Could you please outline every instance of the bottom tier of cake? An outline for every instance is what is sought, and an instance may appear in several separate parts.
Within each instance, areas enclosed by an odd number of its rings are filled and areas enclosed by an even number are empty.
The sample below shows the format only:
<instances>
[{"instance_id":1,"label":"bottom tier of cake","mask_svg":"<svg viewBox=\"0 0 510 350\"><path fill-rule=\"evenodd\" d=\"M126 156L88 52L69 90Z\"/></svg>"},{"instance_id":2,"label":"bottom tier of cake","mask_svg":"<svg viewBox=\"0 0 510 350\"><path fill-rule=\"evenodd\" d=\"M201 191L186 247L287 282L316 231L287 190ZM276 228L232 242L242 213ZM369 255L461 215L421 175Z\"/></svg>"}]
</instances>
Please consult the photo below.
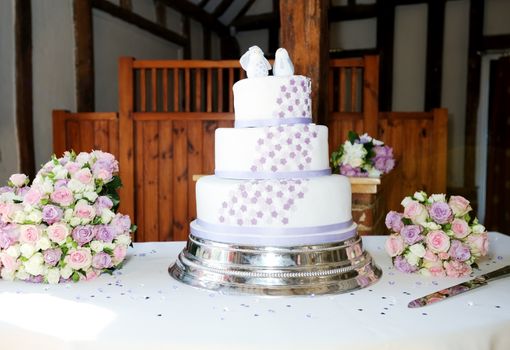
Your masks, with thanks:
<instances>
[{"instance_id":1,"label":"bottom tier of cake","mask_svg":"<svg viewBox=\"0 0 510 350\"><path fill-rule=\"evenodd\" d=\"M169 269L170 275L180 281L192 286L234 294L289 295L302 295L340 293L365 287L374 283L379 279L382 273L373 261L369 253L363 250L361 238L357 235L342 242L314 245L279 247L263 246L242 246L223 243L195 237L191 233L186 247L180 254L176 262Z\"/></svg>"}]
</instances>

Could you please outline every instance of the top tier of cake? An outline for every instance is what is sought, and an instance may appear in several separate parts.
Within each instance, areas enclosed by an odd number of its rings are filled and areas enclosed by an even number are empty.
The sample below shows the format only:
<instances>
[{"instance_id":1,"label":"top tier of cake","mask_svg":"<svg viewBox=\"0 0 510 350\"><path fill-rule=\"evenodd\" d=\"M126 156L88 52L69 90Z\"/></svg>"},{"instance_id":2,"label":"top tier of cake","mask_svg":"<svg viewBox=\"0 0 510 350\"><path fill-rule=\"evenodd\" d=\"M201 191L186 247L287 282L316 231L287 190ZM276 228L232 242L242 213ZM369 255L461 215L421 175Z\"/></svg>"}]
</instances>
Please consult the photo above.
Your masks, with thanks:
<instances>
[{"instance_id":1,"label":"top tier of cake","mask_svg":"<svg viewBox=\"0 0 510 350\"><path fill-rule=\"evenodd\" d=\"M311 80L305 76L297 75L289 76L273 76L259 77L241 80L234 84L233 88L235 116L235 127L249 127L272 126L285 124L310 123L312 119L311 110Z\"/></svg>"}]
</instances>

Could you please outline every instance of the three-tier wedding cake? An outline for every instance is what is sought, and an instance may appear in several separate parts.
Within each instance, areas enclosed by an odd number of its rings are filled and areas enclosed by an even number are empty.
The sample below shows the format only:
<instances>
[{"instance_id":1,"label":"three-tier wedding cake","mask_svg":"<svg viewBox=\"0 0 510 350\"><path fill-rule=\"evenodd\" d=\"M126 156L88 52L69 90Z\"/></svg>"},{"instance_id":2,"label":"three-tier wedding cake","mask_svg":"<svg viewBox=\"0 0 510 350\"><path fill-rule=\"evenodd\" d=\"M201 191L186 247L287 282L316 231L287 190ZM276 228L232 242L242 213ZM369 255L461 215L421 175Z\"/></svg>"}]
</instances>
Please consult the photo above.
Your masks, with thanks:
<instances>
[{"instance_id":1,"label":"three-tier wedding cake","mask_svg":"<svg viewBox=\"0 0 510 350\"><path fill-rule=\"evenodd\" d=\"M196 187L197 217L190 225L190 234L186 247L170 270L172 276L188 284L209 289L276 295L335 293L363 287L377 281L381 273L368 253L364 251L351 214L351 188L347 177L331 174L328 153L328 131L326 126L313 124L311 112L311 81L307 77L293 74L293 66L285 49L278 49L273 69L273 76L267 76L271 67L259 47L252 47L241 59L241 65L247 72L247 79L239 80L233 87L235 116L235 128L220 128L215 131L215 175L199 178Z\"/></svg>"}]
</instances>

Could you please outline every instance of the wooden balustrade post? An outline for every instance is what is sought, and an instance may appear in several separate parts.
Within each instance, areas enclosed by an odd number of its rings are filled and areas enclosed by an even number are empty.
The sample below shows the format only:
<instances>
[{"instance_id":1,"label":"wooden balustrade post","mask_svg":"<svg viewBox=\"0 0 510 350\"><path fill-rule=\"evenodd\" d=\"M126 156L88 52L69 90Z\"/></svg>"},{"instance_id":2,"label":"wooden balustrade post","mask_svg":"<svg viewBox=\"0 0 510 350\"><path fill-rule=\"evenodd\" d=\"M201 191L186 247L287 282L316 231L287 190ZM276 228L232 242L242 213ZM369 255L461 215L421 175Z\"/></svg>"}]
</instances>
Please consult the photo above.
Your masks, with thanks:
<instances>
[{"instance_id":1,"label":"wooden balustrade post","mask_svg":"<svg viewBox=\"0 0 510 350\"><path fill-rule=\"evenodd\" d=\"M375 55L364 56L363 92L363 107L364 129L368 134L374 137L378 138L378 124L379 102L379 98L378 94L379 88L379 57Z\"/></svg>"},{"instance_id":2,"label":"wooden balustrade post","mask_svg":"<svg viewBox=\"0 0 510 350\"><path fill-rule=\"evenodd\" d=\"M280 36L281 46L286 48L294 64L296 74L309 76L312 80L312 115L315 122L326 125L328 109L327 79L329 64L328 6L329 0L280 0Z\"/></svg>"},{"instance_id":3,"label":"wooden balustrade post","mask_svg":"<svg viewBox=\"0 0 510 350\"><path fill-rule=\"evenodd\" d=\"M134 200L134 124L133 119L134 99L134 95L133 91L134 87L133 64L134 59L130 57L121 57L119 61L119 134L119 162L120 174L123 184L120 190L121 203L120 210L123 214L127 214L135 221Z\"/></svg>"}]
</instances>

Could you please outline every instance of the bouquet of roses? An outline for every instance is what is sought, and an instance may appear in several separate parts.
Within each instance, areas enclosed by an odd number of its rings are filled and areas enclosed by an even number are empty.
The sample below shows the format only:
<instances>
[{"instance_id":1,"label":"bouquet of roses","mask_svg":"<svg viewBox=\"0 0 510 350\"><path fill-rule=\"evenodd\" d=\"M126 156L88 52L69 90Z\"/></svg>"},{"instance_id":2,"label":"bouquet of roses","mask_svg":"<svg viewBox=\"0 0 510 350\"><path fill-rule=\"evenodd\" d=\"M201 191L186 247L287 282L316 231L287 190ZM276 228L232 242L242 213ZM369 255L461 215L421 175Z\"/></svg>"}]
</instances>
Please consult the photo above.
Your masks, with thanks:
<instances>
[{"instance_id":1,"label":"bouquet of roses","mask_svg":"<svg viewBox=\"0 0 510 350\"><path fill-rule=\"evenodd\" d=\"M447 200L445 194L434 194L429 196L423 191L415 193L412 197L406 197L402 202L404 209L403 214L391 210L386 217L385 224L392 231L386 242L386 251L392 258L394 266L400 271L408 273L415 272L431 276L438 276L461 277L469 275L478 258L486 255L488 251L488 236L484 226L480 225L476 218L472 218L469 213L472 209L468 200L461 196L452 196Z\"/></svg>"},{"instance_id":2,"label":"bouquet of roses","mask_svg":"<svg viewBox=\"0 0 510 350\"><path fill-rule=\"evenodd\" d=\"M38 173L32 184L28 186L29 180L25 174L15 174L10 177L8 186L0 187L0 274L3 279L10 280L17 279L35 282L57 283L71 280L76 281L94 278L102 272L110 272L120 267L126 255L127 248L131 243L130 233L136 229L128 216L116 213L119 202L117 191L121 184L118 174L118 164L113 155L99 151L88 153L83 152L77 155L73 152L66 152L62 158L53 157Z\"/></svg>"},{"instance_id":3,"label":"bouquet of roses","mask_svg":"<svg viewBox=\"0 0 510 350\"><path fill-rule=\"evenodd\" d=\"M332 167L336 172L346 176L365 177L378 177L383 174L387 173L393 169L395 165L395 161L393 155L393 149L387 146L381 141L375 139L367 135L366 133L360 136L351 130L348 135L348 140L341 145L338 150L332 153L331 160Z\"/></svg>"}]
</instances>

